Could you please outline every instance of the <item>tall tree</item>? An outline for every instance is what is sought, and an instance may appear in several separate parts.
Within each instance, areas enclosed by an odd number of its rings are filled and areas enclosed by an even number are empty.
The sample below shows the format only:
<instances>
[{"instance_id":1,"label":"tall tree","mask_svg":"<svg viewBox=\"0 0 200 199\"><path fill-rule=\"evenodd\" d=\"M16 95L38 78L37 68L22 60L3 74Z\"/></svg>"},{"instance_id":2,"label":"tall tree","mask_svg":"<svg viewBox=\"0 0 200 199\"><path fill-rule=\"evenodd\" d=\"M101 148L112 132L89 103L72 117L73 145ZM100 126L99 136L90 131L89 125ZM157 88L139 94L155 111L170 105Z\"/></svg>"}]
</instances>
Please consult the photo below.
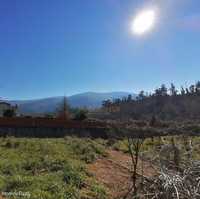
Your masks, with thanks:
<instances>
[{"instance_id":1,"label":"tall tree","mask_svg":"<svg viewBox=\"0 0 200 199\"><path fill-rule=\"evenodd\" d=\"M143 90L139 92L141 93L138 94L138 98L136 99L141 100L143 100L145 97L144 91Z\"/></svg>"},{"instance_id":2,"label":"tall tree","mask_svg":"<svg viewBox=\"0 0 200 199\"><path fill-rule=\"evenodd\" d=\"M117 98L113 100L113 103L115 106L119 106L121 103L121 99L119 98Z\"/></svg>"},{"instance_id":3,"label":"tall tree","mask_svg":"<svg viewBox=\"0 0 200 199\"><path fill-rule=\"evenodd\" d=\"M176 89L175 85L174 85L172 82L169 90L170 92L171 97L172 96L176 96L178 92Z\"/></svg>"},{"instance_id":4,"label":"tall tree","mask_svg":"<svg viewBox=\"0 0 200 199\"><path fill-rule=\"evenodd\" d=\"M69 111L69 106L67 101L67 97L65 96L64 95L63 100L58 108L58 117L63 119L68 120L70 116Z\"/></svg>"},{"instance_id":5,"label":"tall tree","mask_svg":"<svg viewBox=\"0 0 200 199\"><path fill-rule=\"evenodd\" d=\"M168 91L166 86L164 85L166 84L162 84L160 89L162 97L163 96L167 96L168 95L167 92Z\"/></svg>"},{"instance_id":6,"label":"tall tree","mask_svg":"<svg viewBox=\"0 0 200 199\"><path fill-rule=\"evenodd\" d=\"M195 85L191 85L189 88L190 94L194 94L195 92Z\"/></svg>"},{"instance_id":7,"label":"tall tree","mask_svg":"<svg viewBox=\"0 0 200 199\"><path fill-rule=\"evenodd\" d=\"M198 94L200 94L200 81L197 81L195 85L195 92Z\"/></svg>"},{"instance_id":8,"label":"tall tree","mask_svg":"<svg viewBox=\"0 0 200 199\"><path fill-rule=\"evenodd\" d=\"M183 86L181 86L181 95L185 95L186 93L186 92Z\"/></svg>"},{"instance_id":9,"label":"tall tree","mask_svg":"<svg viewBox=\"0 0 200 199\"><path fill-rule=\"evenodd\" d=\"M102 105L109 113L111 110L112 103L110 99L106 100L105 99L102 103Z\"/></svg>"},{"instance_id":10,"label":"tall tree","mask_svg":"<svg viewBox=\"0 0 200 199\"><path fill-rule=\"evenodd\" d=\"M132 100L132 96L133 95L129 94L127 100L129 102L133 101Z\"/></svg>"}]
</instances>

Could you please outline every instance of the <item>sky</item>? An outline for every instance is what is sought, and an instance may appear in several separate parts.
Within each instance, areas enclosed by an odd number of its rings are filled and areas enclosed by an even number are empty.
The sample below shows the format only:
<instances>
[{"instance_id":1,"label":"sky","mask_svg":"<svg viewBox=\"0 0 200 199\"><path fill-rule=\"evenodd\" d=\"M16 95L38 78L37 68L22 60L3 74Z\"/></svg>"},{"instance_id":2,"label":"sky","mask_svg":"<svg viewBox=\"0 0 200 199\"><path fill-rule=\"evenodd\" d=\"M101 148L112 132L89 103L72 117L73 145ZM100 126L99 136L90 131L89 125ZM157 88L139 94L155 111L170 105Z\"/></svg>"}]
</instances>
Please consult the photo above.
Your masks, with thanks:
<instances>
[{"instance_id":1,"label":"sky","mask_svg":"<svg viewBox=\"0 0 200 199\"><path fill-rule=\"evenodd\" d=\"M134 93L138 93L140 90L151 91L163 83L168 85L173 81L177 87L188 85L200 79L200 63L199 58L200 54L200 1L196 0L149 0L147 1L139 0L43 0L0 0L0 97L8 99L30 99L64 95L70 95L82 92L93 91L97 92L126 91ZM130 27L135 15L142 9L156 8L157 11L155 27L146 34L141 36L133 34Z\"/></svg>"}]
</instances>

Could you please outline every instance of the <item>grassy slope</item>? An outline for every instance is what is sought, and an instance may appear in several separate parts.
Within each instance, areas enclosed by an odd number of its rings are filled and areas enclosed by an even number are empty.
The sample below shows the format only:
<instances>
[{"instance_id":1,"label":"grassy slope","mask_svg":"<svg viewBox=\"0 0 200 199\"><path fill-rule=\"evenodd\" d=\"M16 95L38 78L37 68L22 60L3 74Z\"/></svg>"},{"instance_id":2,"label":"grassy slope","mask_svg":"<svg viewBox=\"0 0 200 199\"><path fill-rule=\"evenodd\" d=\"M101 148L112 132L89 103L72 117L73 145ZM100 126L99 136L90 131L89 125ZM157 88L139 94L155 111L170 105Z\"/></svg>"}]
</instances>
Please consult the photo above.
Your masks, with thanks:
<instances>
[{"instance_id":1,"label":"grassy slope","mask_svg":"<svg viewBox=\"0 0 200 199\"><path fill-rule=\"evenodd\" d=\"M1 152L0 157L0 191L9 192L9 191L16 192L22 191L23 192L29 192L31 195L30 199L36 199L40 198L45 199L64 199L87 198L91 198L102 199L106 197L106 194L104 188L97 184L94 179L86 170L86 163L94 161L97 157L106 155L102 141L93 141L87 138L87 140L69 137L64 139L37 139L15 138L0 138L0 148ZM12 198L20 198L18 195Z\"/></svg>"}]
</instances>

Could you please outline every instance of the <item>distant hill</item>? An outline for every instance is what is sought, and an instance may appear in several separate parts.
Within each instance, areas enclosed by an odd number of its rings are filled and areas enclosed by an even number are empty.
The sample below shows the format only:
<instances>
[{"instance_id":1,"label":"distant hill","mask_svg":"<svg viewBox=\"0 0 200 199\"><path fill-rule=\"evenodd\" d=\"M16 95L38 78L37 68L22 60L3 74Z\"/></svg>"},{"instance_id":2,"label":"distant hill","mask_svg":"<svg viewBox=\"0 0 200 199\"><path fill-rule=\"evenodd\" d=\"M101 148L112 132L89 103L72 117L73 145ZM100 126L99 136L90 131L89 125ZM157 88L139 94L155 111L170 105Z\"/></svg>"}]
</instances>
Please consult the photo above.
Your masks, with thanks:
<instances>
[{"instance_id":1,"label":"distant hill","mask_svg":"<svg viewBox=\"0 0 200 199\"><path fill-rule=\"evenodd\" d=\"M68 103L69 103L71 107L82 107L93 108L97 108L101 106L103 100L110 99L127 97L130 93L126 92L111 92L105 93L89 92L85 92L87 93L82 93L74 95L68 97ZM41 99L29 100L23 100L9 101L14 104L18 104L20 113L29 114L36 114L54 112L61 102L63 98L63 96L59 96L57 97L53 97ZM133 94L131 95L134 97L137 95Z\"/></svg>"}]
</instances>

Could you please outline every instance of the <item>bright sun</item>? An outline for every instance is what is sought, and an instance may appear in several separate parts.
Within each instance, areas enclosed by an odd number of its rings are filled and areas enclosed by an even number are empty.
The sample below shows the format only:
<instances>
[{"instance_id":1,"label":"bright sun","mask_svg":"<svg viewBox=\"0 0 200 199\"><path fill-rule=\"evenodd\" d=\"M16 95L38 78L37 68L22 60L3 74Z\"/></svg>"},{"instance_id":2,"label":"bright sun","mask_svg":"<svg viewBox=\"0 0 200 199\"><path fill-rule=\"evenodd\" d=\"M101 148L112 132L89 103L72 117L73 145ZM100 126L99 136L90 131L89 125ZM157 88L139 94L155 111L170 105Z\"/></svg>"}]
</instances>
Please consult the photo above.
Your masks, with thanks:
<instances>
[{"instance_id":1,"label":"bright sun","mask_svg":"<svg viewBox=\"0 0 200 199\"><path fill-rule=\"evenodd\" d=\"M153 10L145 10L141 12L134 18L132 25L132 29L133 33L140 35L150 30L153 26L155 22L155 11Z\"/></svg>"}]
</instances>

